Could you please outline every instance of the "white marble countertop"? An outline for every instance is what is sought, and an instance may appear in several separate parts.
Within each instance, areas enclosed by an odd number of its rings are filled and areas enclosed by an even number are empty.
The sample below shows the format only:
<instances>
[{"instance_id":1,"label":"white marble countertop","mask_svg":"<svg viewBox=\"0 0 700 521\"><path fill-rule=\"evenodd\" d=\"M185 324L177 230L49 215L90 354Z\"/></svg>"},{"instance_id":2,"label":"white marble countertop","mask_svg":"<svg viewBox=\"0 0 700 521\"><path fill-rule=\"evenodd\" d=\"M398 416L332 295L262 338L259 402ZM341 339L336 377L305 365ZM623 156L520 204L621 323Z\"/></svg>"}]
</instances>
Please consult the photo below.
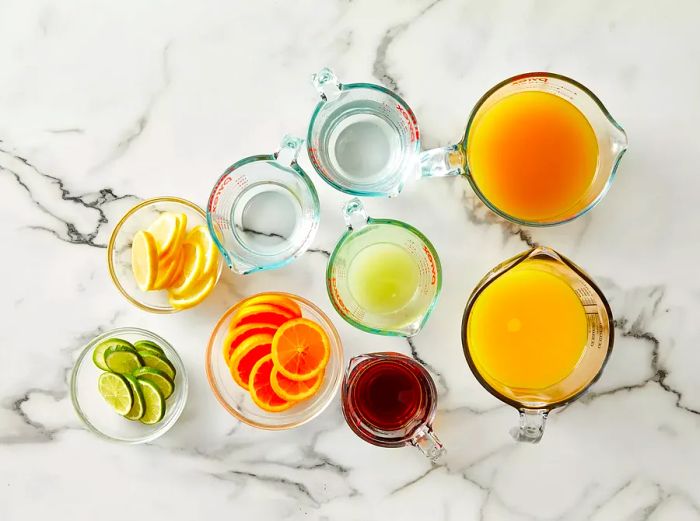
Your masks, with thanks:
<instances>
[{"instance_id":1,"label":"white marble countertop","mask_svg":"<svg viewBox=\"0 0 700 521\"><path fill-rule=\"evenodd\" d=\"M698 124L700 113L700 4L692 0L662 4L653 1L589 2L340 1L314 2L59 2L0 1L0 236L3 246L0 345L0 520L152 519L187 520L220 517L253 520L311 519L550 520L700 520L700 280L698 276ZM446 280L437 309L424 330L412 340L376 337L351 328L333 312L323 283L327 254L343 230L340 208L346 197L322 183L303 156L301 164L311 174L321 196L322 224L311 252L286 269L241 278L229 274L204 306L173 316L150 315L131 306L113 287L106 269L105 246L116 219L139 199L168 194L181 196L203 205L214 182L226 166L246 155L273 152L284 132L304 136L316 96L308 77L325 64L333 67L342 80L379 82L400 92L417 112L425 147L445 145L461 137L470 108L484 91L505 77L529 70L551 70L576 78L596 92L627 131L631 145L609 194L595 210L573 223L549 229L518 229L480 209L465 179L425 180L391 200L365 200L370 214L408 220L430 237L441 255ZM219 406L209 389L203 369L205 343L216 318L240 297L262 290L294 291L315 301L336 320L348 357L365 351L398 350L422 360L435 376L441 394L435 428L449 450L445 465L433 466L415 449L381 449L360 441L344 423L337 400L314 422L289 432L261 432L238 423ZM479 386L464 361L459 335L461 315L470 290L488 269L533 243L551 245L587 269L609 297L616 319L616 347L603 377L584 398L551 417L541 445L516 444L508 435L518 416ZM126 324L151 329L175 344L188 368L191 386L186 411L172 430L154 443L138 446L110 444L85 431L72 410L67 384L73 360L84 344L98 332Z\"/></svg>"}]
</instances>

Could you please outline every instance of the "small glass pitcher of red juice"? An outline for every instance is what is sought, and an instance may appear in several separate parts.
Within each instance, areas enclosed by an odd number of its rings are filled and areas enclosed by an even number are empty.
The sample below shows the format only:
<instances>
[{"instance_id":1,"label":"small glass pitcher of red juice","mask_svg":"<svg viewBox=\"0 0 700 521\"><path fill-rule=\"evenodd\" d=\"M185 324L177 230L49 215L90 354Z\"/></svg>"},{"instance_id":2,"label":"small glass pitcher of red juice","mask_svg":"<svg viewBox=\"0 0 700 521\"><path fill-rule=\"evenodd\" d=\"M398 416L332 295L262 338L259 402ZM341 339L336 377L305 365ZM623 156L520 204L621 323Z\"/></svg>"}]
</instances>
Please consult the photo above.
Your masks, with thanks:
<instances>
[{"instance_id":1,"label":"small glass pitcher of red juice","mask_svg":"<svg viewBox=\"0 0 700 521\"><path fill-rule=\"evenodd\" d=\"M342 388L342 406L345 419L352 430L366 442L383 447L395 448L410 445L416 446L426 456L435 462L445 453L444 447L431 428L437 404L437 392L433 379L423 366L411 358L396 352L381 352L362 355L352 358L347 369Z\"/></svg>"}]
</instances>

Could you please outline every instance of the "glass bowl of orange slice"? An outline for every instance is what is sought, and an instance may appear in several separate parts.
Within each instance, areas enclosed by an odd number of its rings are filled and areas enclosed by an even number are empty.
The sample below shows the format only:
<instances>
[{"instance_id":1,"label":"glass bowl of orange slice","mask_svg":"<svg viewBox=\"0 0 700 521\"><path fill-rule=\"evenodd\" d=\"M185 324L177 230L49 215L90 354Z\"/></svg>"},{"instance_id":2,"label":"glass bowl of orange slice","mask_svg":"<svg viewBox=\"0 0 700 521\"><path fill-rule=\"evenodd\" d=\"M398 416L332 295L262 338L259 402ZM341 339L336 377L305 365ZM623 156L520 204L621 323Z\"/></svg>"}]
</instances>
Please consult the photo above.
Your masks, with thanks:
<instances>
[{"instance_id":1,"label":"glass bowl of orange slice","mask_svg":"<svg viewBox=\"0 0 700 521\"><path fill-rule=\"evenodd\" d=\"M270 430L282 430L297 427L315 418L329 405L341 385L343 366L343 352L341 340L332 322L320 308L306 299L292 294L275 292L258 294L245 299L227 310L217 323L211 335L206 352L206 370L209 383L216 398L229 413L241 421L254 427Z\"/></svg>"},{"instance_id":2,"label":"glass bowl of orange slice","mask_svg":"<svg viewBox=\"0 0 700 521\"><path fill-rule=\"evenodd\" d=\"M129 210L115 226L108 245L108 266L111 277L116 287L131 303L144 310L156 313L172 313L198 305L212 292L221 274L223 260L208 230L205 211L190 201L174 197L160 197L143 201Z\"/></svg>"}]
</instances>

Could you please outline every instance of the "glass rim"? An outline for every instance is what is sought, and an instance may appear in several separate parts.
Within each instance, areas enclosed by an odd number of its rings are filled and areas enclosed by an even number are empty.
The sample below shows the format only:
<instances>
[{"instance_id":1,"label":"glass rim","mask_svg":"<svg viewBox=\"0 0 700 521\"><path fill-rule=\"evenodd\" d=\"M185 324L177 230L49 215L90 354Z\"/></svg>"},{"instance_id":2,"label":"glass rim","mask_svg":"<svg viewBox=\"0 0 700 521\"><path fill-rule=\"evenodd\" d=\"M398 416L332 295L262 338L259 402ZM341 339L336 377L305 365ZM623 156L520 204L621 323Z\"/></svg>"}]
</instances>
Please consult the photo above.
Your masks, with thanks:
<instances>
[{"instance_id":1,"label":"glass rim","mask_svg":"<svg viewBox=\"0 0 700 521\"><path fill-rule=\"evenodd\" d=\"M151 313L160 314L171 314L179 312L184 310L171 307L156 307L145 304L134 297L125 289L119 281L114 264L113 257L113 253L117 236L125 222L134 214L139 210L152 204L161 203L171 203L180 204L198 213L206 222L206 213L199 206L192 202L182 198L174 196L158 196L160 197L150 198L142 201L131 208L124 214L115 226L111 233L107 248L107 254L108 266L110 277L114 285L118 290L130 303L143 310ZM216 285L221 275L223 265L220 258L218 264Z\"/></svg>"},{"instance_id":2,"label":"glass rim","mask_svg":"<svg viewBox=\"0 0 700 521\"><path fill-rule=\"evenodd\" d=\"M275 431L282 431L298 427L307 423L318 417L332 402L341 386L343 381L344 353L342 341L335 326L327 315L316 304L305 298L295 294L284 292L270 291L249 295L227 309L217 321L209 338L205 352L205 371L209 386L219 404L230 414L238 420L247 425L264 430ZM302 303L309 307L323 319L322 327L332 338L331 342L338 346L340 359L338 362L341 368L338 373L335 381L331 383L332 390L322 405L313 414L301 420L279 425L271 425L258 422L247 417L232 407L221 394L216 383L211 361L217 334L227 320L250 299L265 295L283 296Z\"/></svg>"},{"instance_id":3,"label":"glass rim","mask_svg":"<svg viewBox=\"0 0 700 521\"><path fill-rule=\"evenodd\" d=\"M306 186L309 190L313 203L312 226L306 239L294 250L293 254L287 256L280 261L262 266L252 266L249 270L241 271L234 269L235 263L216 233L212 215L212 202L219 186L223 179L237 169L251 163L261 161L278 161L276 154L259 154L243 158L229 166L219 177L210 193L204 214L210 234L217 248L223 257L230 270L242 275L246 275L257 272L281 268L291 263L307 251L314 239L319 226L320 216L320 202L316 188L309 176L294 159L289 165L279 163L286 168L290 168L299 175Z\"/></svg>"},{"instance_id":4,"label":"glass rim","mask_svg":"<svg viewBox=\"0 0 700 521\"><path fill-rule=\"evenodd\" d=\"M170 430L182 414L188 398L189 382L186 367L176 349L167 341L159 335L149 330L136 327L125 326L106 331L92 338L81 350L71 370L69 391L72 405L76 414L87 429L99 437L112 442L130 445L136 445L150 442L160 437ZM92 424L84 413L78 401L76 388L78 371L86 358L98 343L107 338L126 334L140 334L147 338L153 338L160 345L166 346L174 356L172 361L177 367L178 372L182 375L181 395L178 401L171 406L176 408L168 422L161 424L148 435L131 440L117 438L105 433Z\"/></svg>"},{"instance_id":5,"label":"glass rim","mask_svg":"<svg viewBox=\"0 0 700 521\"><path fill-rule=\"evenodd\" d=\"M601 376L610 358L614 345L615 332L614 319L610 305L602 291L587 273L567 258L552 248L543 246L537 246L505 261L510 263L508 270L527 259L534 252L540 249L554 252L564 263L589 284L598 295L602 302L609 321L608 343L607 352L596 373L584 387L567 398L538 407L528 406L504 395L490 385L477 369L472 357L467 338L467 326L470 313L477 298L489 284L480 281L470 296L463 312L461 328L461 341L464 355L472 373L480 385L494 397L519 411L525 410L549 412L578 400Z\"/></svg>"},{"instance_id":6,"label":"glass rim","mask_svg":"<svg viewBox=\"0 0 700 521\"><path fill-rule=\"evenodd\" d=\"M533 227L549 227L567 223L587 213L600 202L607 193L616 175L619 164L628 147L622 149L615 158L609 176L599 194L589 203L572 216L562 219L542 222L523 219L511 215L495 206L481 191L472 177L466 147L471 127L477 114L486 101L494 94L502 88L515 82L523 79L540 77L556 79L574 86L588 96L598 107L611 125L626 137L626 133L624 129L613 117L599 98L586 86L570 77L556 73L541 71L533 71L512 76L501 81L492 87L483 94L471 110L463 137L457 146L463 149L464 155L465 175L478 198L492 211L501 217L518 225Z\"/></svg>"},{"instance_id":7,"label":"glass rim","mask_svg":"<svg viewBox=\"0 0 700 521\"><path fill-rule=\"evenodd\" d=\"M329 299L339 316L352 326L369 333L383 336L411 338L423 329L435 308L442 288L442 268L440 259L436 250L431 242L422 232L406 222L392 219L367 217L367 225L377 224L382 225L397 225L416 235L428 248L436 264L436 286L435 293L419 324L417 331L409 335L399 331L374 328L356 321L344 313L336 301L331 290L332 268L336 257L341 248L347 241L351 235L357 231L348 227L336 244L329 258L326 271L326 288Z\"/></svg>"},{"instance_id":8,"label":"glass rim","mask_svg":"<svg viewBox=\"0 0 700 521\"><path fill-rule=\"evenodd\" d=\"M393 98L406 111L418 130L418 137L414 143L414 153L419 154L421 150L420 137L420 129L416 115L406 101L399 95L393 91L381 85L363 82L346 84L341 82L340 87L341 92L358 89L376 90ZM341 185L318 168L314 160L310 161L315 171L324 181L337 190L350 195L365 197L389 197L400 193L404 187L406 179L403 176L395 191L389 192L385 192L347 188ZM322 99L316 104L308 125L306 141L307 154L311 157L312 132L317 118L321 110L329 101Z\"/></svg>"}]
</instances>

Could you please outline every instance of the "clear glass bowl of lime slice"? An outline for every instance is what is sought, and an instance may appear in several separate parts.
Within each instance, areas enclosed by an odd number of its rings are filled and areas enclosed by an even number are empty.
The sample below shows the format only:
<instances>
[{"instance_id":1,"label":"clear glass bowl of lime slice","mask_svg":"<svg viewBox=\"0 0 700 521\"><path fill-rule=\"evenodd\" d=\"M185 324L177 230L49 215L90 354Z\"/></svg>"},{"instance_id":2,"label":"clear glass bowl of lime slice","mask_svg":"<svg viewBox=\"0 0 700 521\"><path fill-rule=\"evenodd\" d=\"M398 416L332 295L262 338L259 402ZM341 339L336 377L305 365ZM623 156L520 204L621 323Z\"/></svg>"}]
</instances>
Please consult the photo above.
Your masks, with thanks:
<instances>
[{"instance_id":1,"label":"clear glass bowl of lime slice","mask_svg":"<svg viewBox=\"0 0 700 521\"><path fill-rule=\"evenodd\" d=\"M184 409L188 393L188 381L184 364L175 349L163 338L147 330L131 327L109 330L90 341L80 353L73 368L70 384L72 402L78 416L89 430L101 437L112 441L133 444L153 441L168 431L175 423ZM128 345L134 346L135 355L129 357ZM138 412L137 403L140 399L144 412ZM145 381L135 392L134 383ZM129 404L134 404L130 411L124 400ZM164 406L164 411L157 410ZM130 412L133 419L128 419ZM111 372L110 367L117 371Z\"/></svg>"}]
</instances>

